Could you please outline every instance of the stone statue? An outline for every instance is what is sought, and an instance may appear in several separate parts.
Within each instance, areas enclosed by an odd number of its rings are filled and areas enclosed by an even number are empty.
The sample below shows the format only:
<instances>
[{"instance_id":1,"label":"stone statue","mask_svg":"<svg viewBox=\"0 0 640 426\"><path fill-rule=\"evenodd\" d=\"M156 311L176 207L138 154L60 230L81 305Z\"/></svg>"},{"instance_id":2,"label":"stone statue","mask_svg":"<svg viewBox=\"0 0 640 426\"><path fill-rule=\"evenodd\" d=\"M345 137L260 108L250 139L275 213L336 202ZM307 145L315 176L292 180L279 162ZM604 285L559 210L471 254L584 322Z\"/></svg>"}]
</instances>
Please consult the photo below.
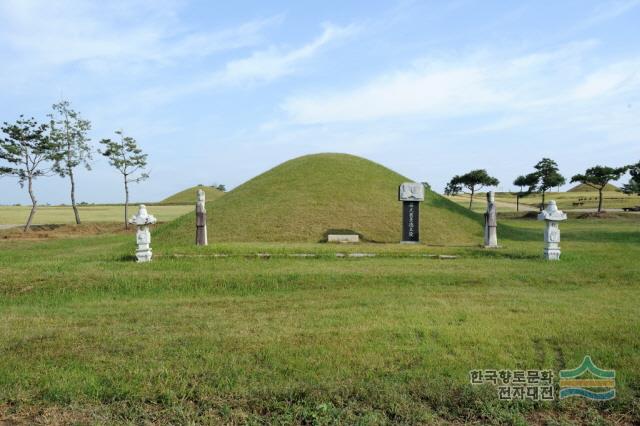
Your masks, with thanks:
<instances>
[{"instance_id":1,"label":"stone statue","mask_svg":"<svg viewBox=\"0 0 640 426\"><path fill-rule=\"evenodd\" d=\"M197 192L196 215L196 245L203 246L208 245L208 241L206 219L205 196L204 190L200 189Z\"/></svg>"},{"instance_id":2,"label":"stone statue","mask_svg":"<svg viewBox=\"0 0 640 426\"><path fill-rule=\"evenodd\" d=\"M136 257L138 262L149 262L152 258L152 251L150 246L151 240L151 235L148 226L156 223L156 218L148 213L145 205L140 205L138 213L129 220L129 223L134 225L137 227L136 232L136 244L137 242Z\"/></svg>"},{"instance_id":3,"label":"stone statue","mask_svg":"<svg viewBox=\"0 0 640 426\"><path fill-rule=\"evenodd\" d=\"M495 195L493 191L487 192L487 209L484 215L485 219L484 232L484 244L485 248L498 248L497 233L497 214L495 200Z\"/></svg>"},{"instance_id":4,"label":"stone statue","mask_svg":"<svg viewBox=\"0 0 640 426\"><path fill-rule=\"evenodd\" d=\"M546 207L538 216L538 220L545 220L545 230L544 237L545 241L544 256L545 260L559 260L561 252L559 244L560 242L560 237L559 222L567 219L567 214L558 209L555 200L550 200Z\"/></svg>"}]
</instances>

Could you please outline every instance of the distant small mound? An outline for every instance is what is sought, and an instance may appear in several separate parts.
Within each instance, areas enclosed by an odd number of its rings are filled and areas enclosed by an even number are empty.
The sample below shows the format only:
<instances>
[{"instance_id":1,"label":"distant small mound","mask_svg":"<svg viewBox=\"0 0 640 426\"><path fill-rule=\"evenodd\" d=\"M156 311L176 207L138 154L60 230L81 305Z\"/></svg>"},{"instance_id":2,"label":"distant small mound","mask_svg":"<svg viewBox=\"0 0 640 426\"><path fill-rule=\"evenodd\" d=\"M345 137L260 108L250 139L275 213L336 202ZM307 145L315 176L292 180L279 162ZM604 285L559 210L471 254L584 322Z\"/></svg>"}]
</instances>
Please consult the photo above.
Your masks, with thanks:
<instances>
[{"instance_id":1,"label":"distant small mound","mask_svg":"<svg viewBox=\"0 0 640 426\"><path fill-rule=\"evenodd\" d=\"M594 188L586 184L580 184L568 190L568 192L597 192L597 189ZM607 184L604 189L605 192L621 192L620 188L619 188L612 184Z\"/></svg>"},{"instance_id":2,"label":"distant small mound","mask_svg":"<svg viewBox=\"0 0 640 426\"><path fill-rule=\"evenodd\" d=\"M206 201L213 201L225 194L225 193L213 187L207 186L195 186L177 193L161 201L160 204L195 204L196 200L196 194L198 189L202 189L205 191Z\"/></svg>"},{"instance_id":3,"label":"distant small mound","mask_svg":"<svg viewBox=\"0 0 640 426\"><path fill-rule=\"evenodd\" d=\"M215 242L315 242L324 241L328 230L349 230L359 234L365 241L380 242L397 242L401 239L402 207L397 198L398 184L411 180L387 168L366 159L346 154L316 154L290 160L254 178L207 205L209 240ZM421 241L432 244L474 244L482 240L481 216L462 207L431 191L426 191L426 199L421 208ZM172 244L193 244L195 220L194 214L189 214L159 228L156 241Z\"/></svg>"}]
</instances>

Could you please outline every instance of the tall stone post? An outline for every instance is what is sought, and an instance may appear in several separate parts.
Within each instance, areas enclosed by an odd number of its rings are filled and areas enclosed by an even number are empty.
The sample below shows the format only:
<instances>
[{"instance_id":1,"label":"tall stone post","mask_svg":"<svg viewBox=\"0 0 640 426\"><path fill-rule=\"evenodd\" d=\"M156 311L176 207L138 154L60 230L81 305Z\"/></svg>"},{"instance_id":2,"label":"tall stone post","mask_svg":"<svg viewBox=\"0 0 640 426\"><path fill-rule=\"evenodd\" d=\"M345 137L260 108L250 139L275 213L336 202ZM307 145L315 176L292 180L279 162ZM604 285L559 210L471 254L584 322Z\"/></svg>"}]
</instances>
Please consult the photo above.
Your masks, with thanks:
<instances>
[{"instance_id":1,"label":"tall stone post","mask_svg":"<svg viewBox=\"0 0 640 426\"><path fill-rule=\"evenodd\" d=\"M136 257L138 262L149 262L152 258L152 250L150 246L151 240L151 236L149 226L156 223L156 218L148 213L145 205L140 205L138 213L129 220L129 223L136 226L136 244L137 242Z\"/></svg>"},{"instance_id":2,"label":"tall stone post","mask_svg":"<svg viewBox=\"0 0 640 426\"><path fill-rule=\"evenodd\" d=\"M567 214L558 209L555 200L550 200L546 207L538 216L538 220L544 220L545 224L544 241L545 241L544 254L544 258L547 260L560 260L561 251L559 245L560 241L560 237L559 222L567 219Z\"/></svg>"},{"instance_id":3,"label":"tall stone post","mask_svg":"<svg viewBox=\"0 0 640 426\"><path fill-rule=\"evenodd\" d=\"M420 235L419 231L420 227L419 223L420 215L420 204L424 199L424 185L420 183L407 182L400 185L399 190L399 200L403 202L403 222L402 243L419 243L420 239Z\"/></svg>"},{"instance_id":4,"label":"tall stone post","mask_svg":"<svg viewBox=\"0 0 640 426\"><path fill-rule=\"evenodd\" d=\"M208 245L207 226L206 221L205 194L204 190L200 189L197 191L196 214L196 245L200 246L204 246Z\"/></svg>"},{"instance_id":5,"label":"tall stone post","mask_svg":"<svg viewBox=\"0 0 640 426\"><path fill-rule=\"evenodd\" d=\"M485 217L484 234L484 248L498 248L497 233L497 214L495 200L495 193L491 191L487 193L487 209L484 216Z\"/></svg>"}]
</instances>

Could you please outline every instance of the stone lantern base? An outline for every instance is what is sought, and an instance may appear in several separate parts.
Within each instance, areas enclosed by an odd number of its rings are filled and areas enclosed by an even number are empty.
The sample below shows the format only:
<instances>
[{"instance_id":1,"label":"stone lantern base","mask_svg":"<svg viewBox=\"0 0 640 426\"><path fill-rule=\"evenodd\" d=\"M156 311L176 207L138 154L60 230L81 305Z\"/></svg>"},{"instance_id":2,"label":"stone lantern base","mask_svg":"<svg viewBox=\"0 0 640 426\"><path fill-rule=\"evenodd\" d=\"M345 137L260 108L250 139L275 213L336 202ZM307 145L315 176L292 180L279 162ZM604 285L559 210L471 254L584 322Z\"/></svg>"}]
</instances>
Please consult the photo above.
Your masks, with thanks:
<instances>
[{"instance_id":1,"label":"stone lantern base","mask_svg":"<svg viewBox=\"0 0 640 426\"><path fill-rule=\"evenodd\" d=\"M152 250L147 244L147 248L142 247L138 247L136 251L136 254L137 262L147 262L151 261L152 257Z\"/></svg>"},{"instance_id":2,"label":"stone lantern base","mask_svg":"<svg viewBox=\"0 0 640 426\"><path fill-rule=\"evenodd\" d=\"M547 260L560 260L561 251L560 248L545 248L544 251L544 259Z\"/></svg>"}]
</instances>

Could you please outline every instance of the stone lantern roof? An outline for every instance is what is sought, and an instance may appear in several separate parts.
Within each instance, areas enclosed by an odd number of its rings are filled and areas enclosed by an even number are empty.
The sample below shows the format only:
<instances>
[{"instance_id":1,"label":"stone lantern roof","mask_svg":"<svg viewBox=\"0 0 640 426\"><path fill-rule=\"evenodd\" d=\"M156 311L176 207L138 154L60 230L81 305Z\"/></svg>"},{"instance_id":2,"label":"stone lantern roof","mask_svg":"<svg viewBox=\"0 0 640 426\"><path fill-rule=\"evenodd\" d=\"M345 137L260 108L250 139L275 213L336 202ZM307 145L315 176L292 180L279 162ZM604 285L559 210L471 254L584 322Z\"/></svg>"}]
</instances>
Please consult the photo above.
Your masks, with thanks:
<instances>
[{"instance_id":1,"label":"stone lantern roof","mask_svg":"<svg viewBox=\"0 0 640 426\"><path fill-rule=\"evenodd\" d=\"M145 205L140 205L138 213L134 216L130 218L128 222L133 225L140 226L152 224L155 224L157 220L153 215L148 214L147 210Z\"/></svg>"},{"instance_id":2,"label":"stone lantern roof","mask_svg":"<svg viewBox=\"0 0 640 426\"><path fill-rule=\"evenodd\" d=\"M558 209L555 200L550 200L547 204L546 208L537 216L538 220L557 221L562 221L567 219L567 215L562 211Z\"/></svg>"}]
</instances>

